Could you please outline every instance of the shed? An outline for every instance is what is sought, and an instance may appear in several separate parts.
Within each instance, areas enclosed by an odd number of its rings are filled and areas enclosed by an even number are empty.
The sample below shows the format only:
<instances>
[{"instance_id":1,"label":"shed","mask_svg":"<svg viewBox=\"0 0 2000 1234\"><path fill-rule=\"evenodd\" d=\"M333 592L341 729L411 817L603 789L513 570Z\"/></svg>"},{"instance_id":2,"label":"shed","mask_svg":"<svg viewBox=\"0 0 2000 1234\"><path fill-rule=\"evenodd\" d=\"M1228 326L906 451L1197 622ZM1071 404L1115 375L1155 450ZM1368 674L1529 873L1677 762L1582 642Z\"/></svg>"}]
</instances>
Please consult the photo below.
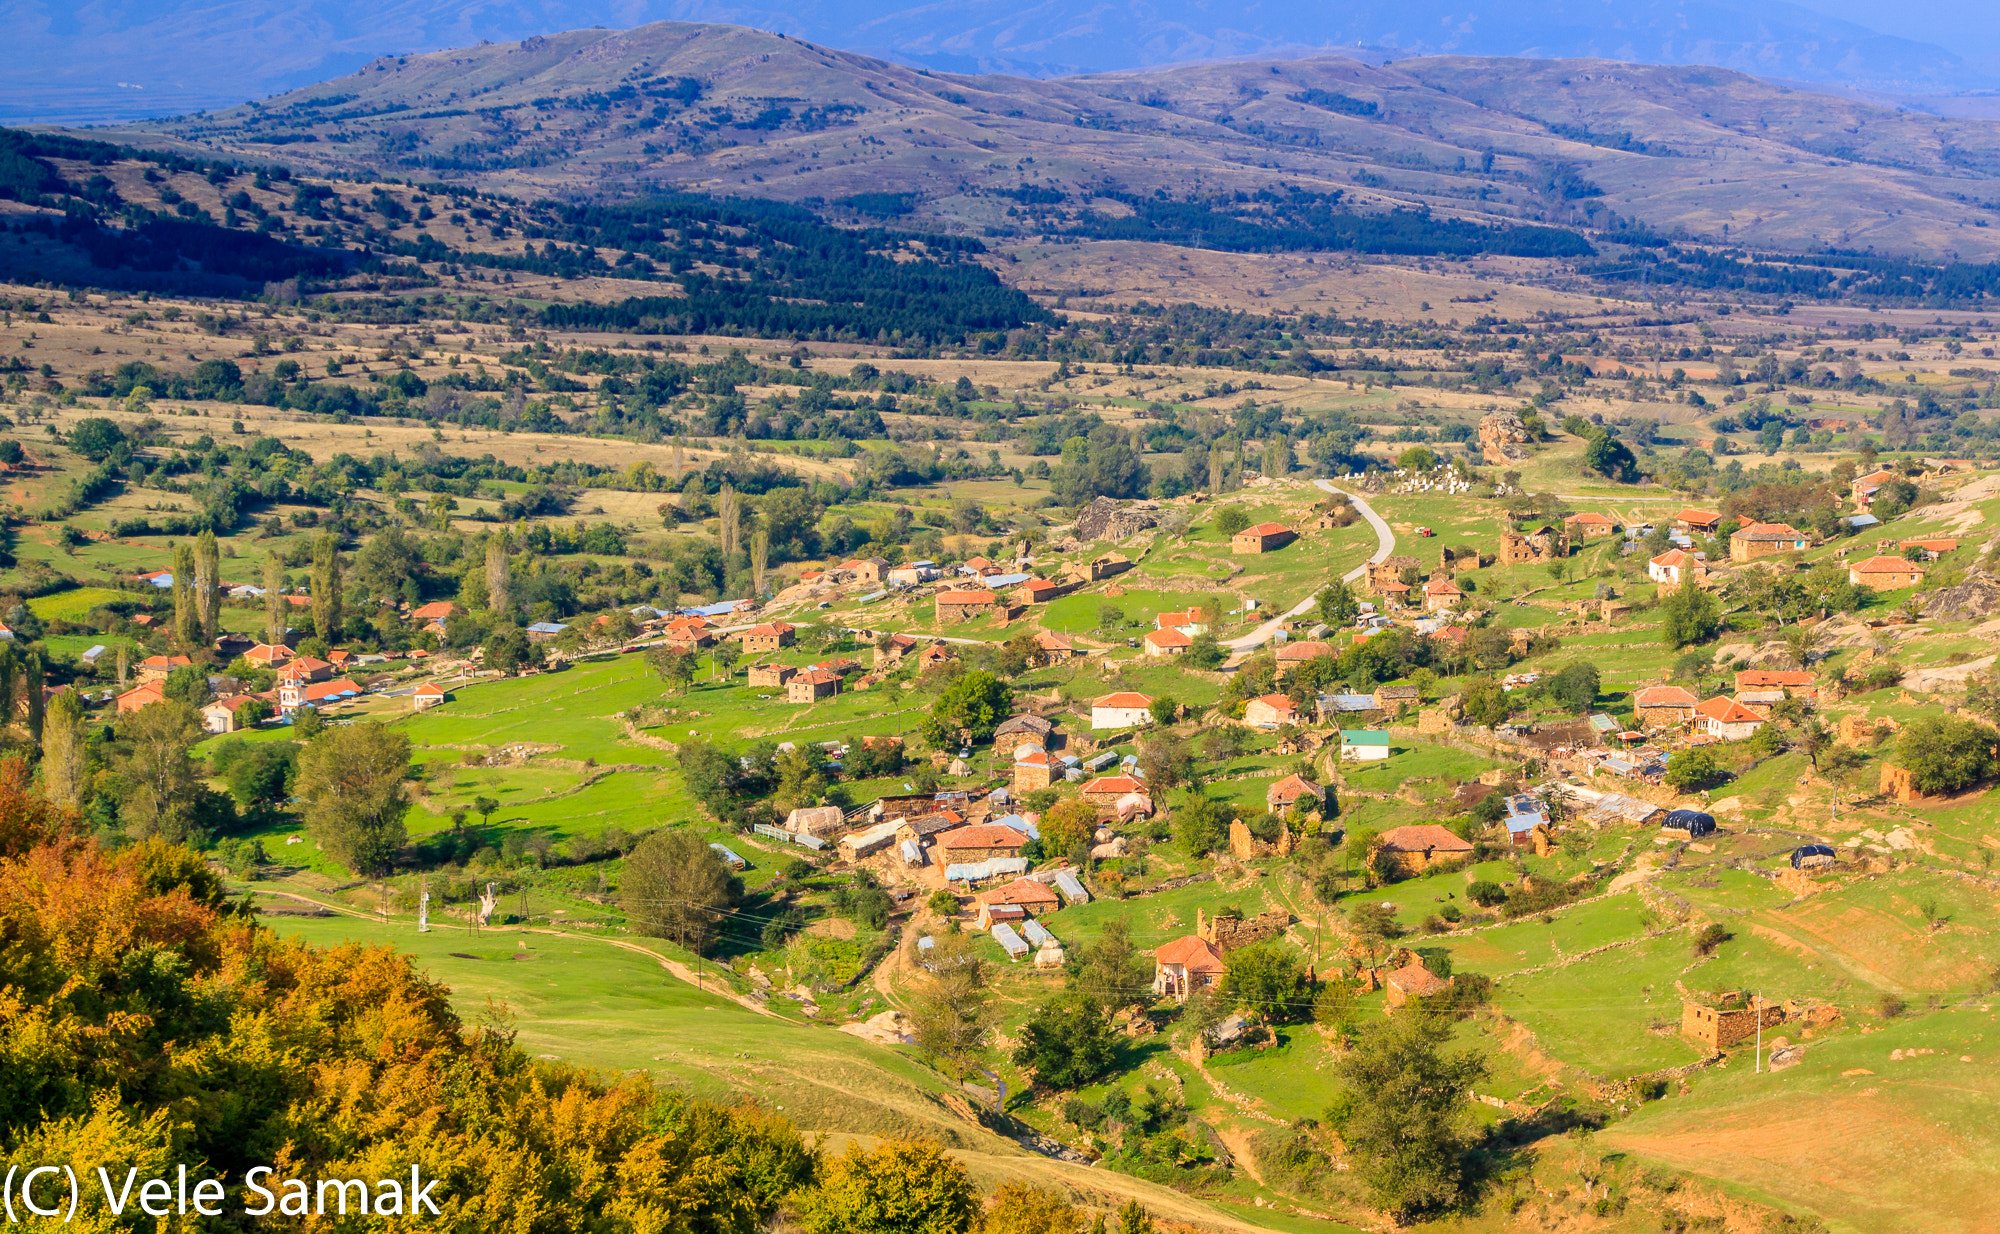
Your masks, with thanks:
<instances>
[{"instance_id":1,"label":"shed","mask_svg":"<svg viewBox=\"0 0 2000 1234\"><path fill-rule=\"evenodd\" d=\"M1387 759L1390 755L1390 738L1387 732L1373 730L1342 730L1339 757L1344 760L1365 761Z\"/></svg>"},{"instance_id":2,"label":"shed","mask_svg":"<svg viewBox=\"0 0 2000 1234\"><path fill-rule=\"evenodd\" d=\"M1012 927L1004 923L996 923L991 928L990 932L995 941L1006 951L1010 958L1017 960L1026 956L1031 950Z\"/></svg>"},{"instance_id":3,"label":"shed","mask_svg":"<svg viewBox=\"0 0 2000 1234\"><path fill-rule=\"evenodd\" d=\"M1661 825L1663 830L1685 830L1692 839L1716 832L1717 826L1712 815L1692 810L1678 809L1668 812Z\"/></svg>"}]
</instances>

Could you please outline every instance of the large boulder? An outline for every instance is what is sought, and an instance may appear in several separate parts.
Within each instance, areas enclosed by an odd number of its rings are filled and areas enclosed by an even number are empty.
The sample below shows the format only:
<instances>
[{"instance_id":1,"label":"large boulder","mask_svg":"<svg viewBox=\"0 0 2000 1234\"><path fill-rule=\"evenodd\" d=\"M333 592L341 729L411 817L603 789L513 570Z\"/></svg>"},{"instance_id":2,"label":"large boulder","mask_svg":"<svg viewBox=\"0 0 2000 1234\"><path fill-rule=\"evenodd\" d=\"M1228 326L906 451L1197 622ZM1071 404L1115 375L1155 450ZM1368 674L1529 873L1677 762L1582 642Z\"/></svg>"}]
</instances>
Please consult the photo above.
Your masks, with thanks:
<instances>
[{"instance_id":1,"label":"large boulder","mask_svg":"<svg viewBox=\"0 0 2000 1234\"><path fill-rule=\"evenodd\" d=\"M1965 620L1989 617L2000 611L2000 579L1985 570L1976 567L1968 571L1963 581L1953 586L1939 589L1925 597L1922 612L1925 617L1943 620Z\"/></svg>"},{"instance_id":2,"label":"large boulder","mask_svg":"<svg viewBox=\"0 0 2000 1234\"><path fill-rule=\"evenodd\" d=\"M1158 524L1157 507L1149 502L1125 506L1110 498L1098 496L1086 507L1075 521L1074 530L1076 537L1086 542L1107 541L1121 541Z\"/></svg>"},{"instance_id":3,"label":"large boulder","mask_svg":"<svg viewBox=\"0 0 2000 1234\"><path fill-rule=\"evenodd\" d=\"M1510 411L1499 411L1484 416L1477 425L1477 437L1481 453L1490 465L1502 460L1518 460L1528 458L1527 444L1532 440L1523 421L1517 413Z\"/></svg>"}]
</instances>

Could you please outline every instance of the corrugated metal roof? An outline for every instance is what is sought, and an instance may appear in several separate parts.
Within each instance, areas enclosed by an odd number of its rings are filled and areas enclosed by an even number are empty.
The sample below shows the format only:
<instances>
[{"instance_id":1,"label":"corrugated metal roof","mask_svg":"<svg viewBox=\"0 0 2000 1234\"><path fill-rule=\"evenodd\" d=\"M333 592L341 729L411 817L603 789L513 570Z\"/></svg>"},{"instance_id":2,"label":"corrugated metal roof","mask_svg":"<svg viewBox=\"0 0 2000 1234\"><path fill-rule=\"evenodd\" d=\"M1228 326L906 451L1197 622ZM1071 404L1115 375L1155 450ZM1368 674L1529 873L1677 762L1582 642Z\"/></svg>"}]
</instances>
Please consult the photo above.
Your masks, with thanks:
<instances>
[{"instance_id":1,"label":"corrugated metal roof","mask_svg":"<svg viewBox=\"0 0 2000 1234\"><path fill-rule=\"evenodd\" d=\"M1025 835L1032 839L1040 839L1038 827L1018 814L1010 814L989 820L994 824L1008 827Z\"/></svg>"},{"instance_id":2,"label":"corrugated metal roof","mask_svg":"<svg viewBox=\"0 0 2000 1234\"><path fill-rule=\"evenodd\" d=\"M989 589L1019 585L1025 582L1032 576L1026 573L986 576L980 580L983 586Z\"/></svg>"}]
</instances>

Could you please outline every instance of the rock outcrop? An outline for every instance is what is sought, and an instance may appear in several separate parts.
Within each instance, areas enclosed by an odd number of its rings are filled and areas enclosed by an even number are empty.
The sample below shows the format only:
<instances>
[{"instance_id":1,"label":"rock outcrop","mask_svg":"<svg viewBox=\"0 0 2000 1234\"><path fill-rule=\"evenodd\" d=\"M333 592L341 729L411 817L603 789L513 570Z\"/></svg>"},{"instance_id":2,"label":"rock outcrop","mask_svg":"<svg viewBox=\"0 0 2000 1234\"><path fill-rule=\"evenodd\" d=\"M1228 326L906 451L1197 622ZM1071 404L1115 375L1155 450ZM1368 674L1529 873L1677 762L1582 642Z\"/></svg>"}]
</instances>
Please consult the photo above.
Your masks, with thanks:
<instances>
[{"instance_id":1,"label":"rock outcrop","mask_svg":"<svg viewBox=\"0 0 2000 1234\"><path fill-rule=\"evenodd\" d=\"M1477 425L1477 437L1481 453L1489 464L1504 460L1520 460L1528 457L1526 446L1532 439L1519 415L1511 411L1501 411L1485 415Z\"/></svg>"},{"instance_id":2,"label":"rock outcrop","mask_svg":"<svg viewBox=\"0 0 2000 1234\"><path fill-rule=\"evenodd\" d=\"M1976 567L1968 571L1961 583L1931 592L1924 600L1922 612L1925 617L1942 620L1964 620L1990 617L2000 612L2000 578Z\"/></svg>"},{"instance_id":3,"label":"rock outcrop","mask_svg":"<svg viewBox=\"0 0 2000 1234\"><path fill-rule=\"evenodd\" d=\"M1157 507L1150 502L1124 506L1110 498L1098 496L1081 512L1074 526L1075 537L1087 543L1098 541L1121 541L1158 524Z\"/></svg>"}]
</instances>

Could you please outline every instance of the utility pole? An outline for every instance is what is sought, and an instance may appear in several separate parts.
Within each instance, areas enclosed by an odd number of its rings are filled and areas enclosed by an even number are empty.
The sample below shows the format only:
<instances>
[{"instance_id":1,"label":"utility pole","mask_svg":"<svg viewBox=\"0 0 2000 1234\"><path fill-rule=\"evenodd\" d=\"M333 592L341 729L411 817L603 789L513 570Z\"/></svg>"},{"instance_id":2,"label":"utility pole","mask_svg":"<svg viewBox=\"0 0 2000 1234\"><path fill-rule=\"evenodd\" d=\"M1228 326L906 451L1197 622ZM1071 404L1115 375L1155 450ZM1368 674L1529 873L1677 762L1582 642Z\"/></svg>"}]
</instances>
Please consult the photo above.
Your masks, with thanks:
<instances>
[{"instance_id":1,"label":"utility pole","mask_svg":"<svg viewBox=\"0 0 2000 1234\"><path fill-rule=\"evenodd\" d=\"M1756 1018L1757 1041L1754 1074L1761 1074L1762 1049L1761 1042L1762 1018L1762 1003L1761 992L1753 994L1752 1010Z\"/></svg>"}]
</instances>

